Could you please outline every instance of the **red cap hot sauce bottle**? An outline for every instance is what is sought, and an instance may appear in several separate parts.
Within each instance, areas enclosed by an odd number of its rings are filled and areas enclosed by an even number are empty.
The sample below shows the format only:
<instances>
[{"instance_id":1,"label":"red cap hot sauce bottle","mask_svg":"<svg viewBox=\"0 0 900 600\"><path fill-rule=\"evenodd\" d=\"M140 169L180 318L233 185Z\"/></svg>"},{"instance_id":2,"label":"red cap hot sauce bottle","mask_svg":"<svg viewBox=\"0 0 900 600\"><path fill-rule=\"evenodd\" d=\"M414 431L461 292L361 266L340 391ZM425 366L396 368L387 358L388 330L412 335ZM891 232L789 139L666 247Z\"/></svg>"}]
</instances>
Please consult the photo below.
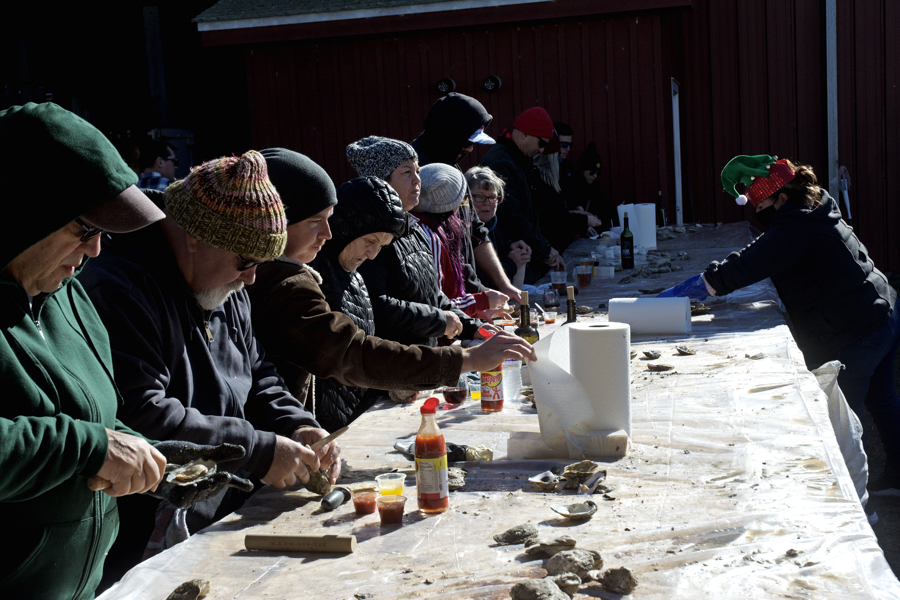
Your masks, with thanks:
<instances>
[{"instance_id":1,"label":"red cap hot sauce bottle","mask_svg":"<svg viewBox=\"0 0 900 600\"><path fill-rule=\"evenodd\" d=\"M426 400L421 409L422 420L415 441L415 453L418 508L422 512L432 514L444 512L449 508L448 466L446 444L436 422L435 415L439 400L433 397Z\"/></svg>"}]
</instances>

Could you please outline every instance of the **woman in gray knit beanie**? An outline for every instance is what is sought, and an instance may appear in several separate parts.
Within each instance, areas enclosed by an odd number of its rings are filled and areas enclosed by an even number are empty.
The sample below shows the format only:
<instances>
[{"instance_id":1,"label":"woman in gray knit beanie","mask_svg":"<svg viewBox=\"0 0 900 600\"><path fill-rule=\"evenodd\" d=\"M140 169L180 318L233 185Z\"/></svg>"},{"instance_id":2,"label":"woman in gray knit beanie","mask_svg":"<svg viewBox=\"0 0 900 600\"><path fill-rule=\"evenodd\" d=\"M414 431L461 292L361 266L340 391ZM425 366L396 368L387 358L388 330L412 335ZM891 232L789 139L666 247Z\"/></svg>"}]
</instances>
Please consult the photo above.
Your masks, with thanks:
<instances>
[{"instance_id":1,"label":"woman in gray knit beanie","mask_svg":"<svg viewBox=\"0 0 900 600\"><path fill-rule=\"evenodd\" d=\"M346 151L347 159L360 177L377 177L387 182L399 195L405 211L408 212L419 203L420 183L418 162L418 155L411 145L399 140L377 136L369 136L348 145Z\"/></svg>"},{"instance_id":2,"label":"woman in gray knit beanie","mask_svg":"<svg viewBox=\"0 0 900 600\"><path fill-rule=\"evenodd\" d=\"M463 266L464 262L463 251L465 240L469 233L464 223L457 215L460 206L469 201L468 188L464 175L457 168L441 163L432 163L421 168L422 190L419 204L411 213L420 220L420 225L428 238L438 279L442 292L461 310L468 315L486 319L503 315L502 308L509 298L506 294L493 290L471 294L465 291Z\"/></svg>"}]
</instances>

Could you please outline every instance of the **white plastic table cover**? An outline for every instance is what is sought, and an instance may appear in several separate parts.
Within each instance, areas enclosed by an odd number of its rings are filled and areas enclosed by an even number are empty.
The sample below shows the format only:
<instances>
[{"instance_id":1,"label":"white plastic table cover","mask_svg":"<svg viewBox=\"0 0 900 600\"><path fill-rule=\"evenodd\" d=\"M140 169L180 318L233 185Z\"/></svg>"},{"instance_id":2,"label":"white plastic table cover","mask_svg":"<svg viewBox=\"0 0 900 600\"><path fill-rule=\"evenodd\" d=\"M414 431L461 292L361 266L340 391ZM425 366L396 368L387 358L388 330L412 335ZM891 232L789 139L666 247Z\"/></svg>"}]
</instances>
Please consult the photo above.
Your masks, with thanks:
<instances>
[{"instance_id":1,"label":"white plastic table cover","mask_svg":"<svg viewBox=\"0 0 900 600\"><path fill-rule=\"evenodd\" d=\"M484 444L494 449L494 460L461 464L468 471L465 488L451 493L451 510L438 516L422 517L415 510L414 476L407 477L407 507L402 526L380 527L377 514L357 517L350 502L327 514L320 511L317 498L304 490L282 491L264 487L242 510L137 567L100 599L163 599L182 581L199 577L211 581L210 598L398 599L403 598L506 598L514 582L544 576L545 559L525 555L522 545L498 546L491 536L521 523L532 523L542 535L575 537L578 547L600 551L606 567L628 566L640 579L632 598L900 598L900 584L891 571L862 510L830 424L825 396L807 369L783 319L771 285L765 281L723 299L710 300L711 313L694 318L688 338L633 338L635 358L631 360L633 436L628 456L605 464L609 494L593 497L600 509L588 522L570 523L549 509L549 503L565 503L570 498L534 490L526 478L569 460L508 460L505 450L511 434L538 433L536 411L520 402L508 402L501 413L483 414L472 404L437 413L446 440L460 444ZM418 428L420 401L412 405L378 404L355 422L340 441L346 463L343 484L371 480L375 474L396 468L409 470L412 464L391 446L413 436ZM581 291L578 304L592 305L645 288L671 285L701 270L710 258L722 258L748 234L746 224L710 229L659 244L662 250L692 247L685 271L625 285L611 279ZM357 552L346 555L246 551L242 542L246 533L354 534L358 540ZM641 350L658 349L675 371L648 372ZM574 598L618 598L593 582L582 585ZM693 356L677 355L673 346L685 343L697 352Z\"/></svg>"}]
</instances>

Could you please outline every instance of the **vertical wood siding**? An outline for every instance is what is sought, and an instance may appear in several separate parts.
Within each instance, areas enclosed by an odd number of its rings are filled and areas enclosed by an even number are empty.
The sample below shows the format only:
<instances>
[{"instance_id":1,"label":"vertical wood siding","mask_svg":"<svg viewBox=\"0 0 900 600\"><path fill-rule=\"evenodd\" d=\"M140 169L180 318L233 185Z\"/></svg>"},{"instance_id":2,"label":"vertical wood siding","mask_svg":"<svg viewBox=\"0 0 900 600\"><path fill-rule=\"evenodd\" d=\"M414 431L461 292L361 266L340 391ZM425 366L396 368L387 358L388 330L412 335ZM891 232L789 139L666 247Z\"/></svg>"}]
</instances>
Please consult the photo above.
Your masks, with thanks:
<instances>
[{"instance_id":1,"label":"vertical wood siding","mask_svg":"<svg viewBox=\"0 0 900 600\"><path fill-rule=\"evenodd\" d=\"M456 80L456 91L476 97L495 118L487 133L497 137L522 110L538 104L575 129L573 159L577 160L590 140L596 142L604 166L600 178L607 197L615 202L661 202L674 221L675 201L670 78L680 81L684 214L686 222L730 222L752 218L746 208L738 207L722 189L719 172L733 155L769 153L811 164L827 187L827 142L824 2L817 0L694 0L692 10L490 26L442 29L392 35L364 36L251 45L246 52L253 147L285 146L304 153L323 165L337 184L354 176L343 154L347 143L368 135L381 135L410 141L420 133L429 106L442 95L435 86L444 76ZM900 271L900 205L887 194L897 188L900 171L900 93L900 43L893 32L900 31L900 4L889 0L837 0L840 163L848 167L852 180L850 195L855 228L880 268ZM481 84L491 74L503 81L501 90L488 93ZM480 145L461 167L474 165L487 149Z\"/></svg>"}]
</instances>

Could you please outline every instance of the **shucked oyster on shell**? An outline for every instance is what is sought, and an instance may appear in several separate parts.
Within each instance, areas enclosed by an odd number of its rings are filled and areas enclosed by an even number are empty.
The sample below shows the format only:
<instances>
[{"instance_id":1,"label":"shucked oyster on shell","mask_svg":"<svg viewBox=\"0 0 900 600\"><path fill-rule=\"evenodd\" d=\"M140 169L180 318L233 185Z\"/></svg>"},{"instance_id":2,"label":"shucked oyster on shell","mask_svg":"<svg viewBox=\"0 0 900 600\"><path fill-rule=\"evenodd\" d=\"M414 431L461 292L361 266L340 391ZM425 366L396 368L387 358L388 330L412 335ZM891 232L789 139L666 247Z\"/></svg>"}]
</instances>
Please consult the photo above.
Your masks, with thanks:
<instances>
[{"instance_id":1,"label":"shucked oyster on shell","mask_svg":"<svg viewBox=\"0 0 900 600\"><path fill-rule=\"evenodd\" d=\"M531 484L537 489L541 491L553 491L556 489L559 477L551 471L548 470L528 479Z\"/></svg>"},{"instance_id":2,"label":"shucked oyster on shell","mask_svg":"<svg viewBox=\"0 0 900 600\"><path fill-rule=\"evenodd\" d=\"M201 459L197 459L183 465L170 464L166 466L166 481L173 484L181 486L186 486L207 478L215 474L217 470L217 466L214 461Z\"/></svg>"},{"instance_id":3,"label":"shucked oyster on shell","mask_svg":"<svg viewBox=\"0 0 900 600\"><path fill-rule=\"evenodd\" d=\"M569 505L563 505L551 504L550 509L567 519L572 520L585 520L591 518L598 510L597 504L592 501L588 500L583 502Z\"/></svg>"},{"instance_id":4,"label":"shucked oyster on shell","mask_svg":"<svg viewBox=\"0 0 900 600\"><path fill-rule=\"evenodd\" d=\"M566 466L561 477L566 480L564 487L566 489L576 489L583 483L592 477L595 471L600 465L593 461L586 460Z\"/></svg>"}]
</instances>

